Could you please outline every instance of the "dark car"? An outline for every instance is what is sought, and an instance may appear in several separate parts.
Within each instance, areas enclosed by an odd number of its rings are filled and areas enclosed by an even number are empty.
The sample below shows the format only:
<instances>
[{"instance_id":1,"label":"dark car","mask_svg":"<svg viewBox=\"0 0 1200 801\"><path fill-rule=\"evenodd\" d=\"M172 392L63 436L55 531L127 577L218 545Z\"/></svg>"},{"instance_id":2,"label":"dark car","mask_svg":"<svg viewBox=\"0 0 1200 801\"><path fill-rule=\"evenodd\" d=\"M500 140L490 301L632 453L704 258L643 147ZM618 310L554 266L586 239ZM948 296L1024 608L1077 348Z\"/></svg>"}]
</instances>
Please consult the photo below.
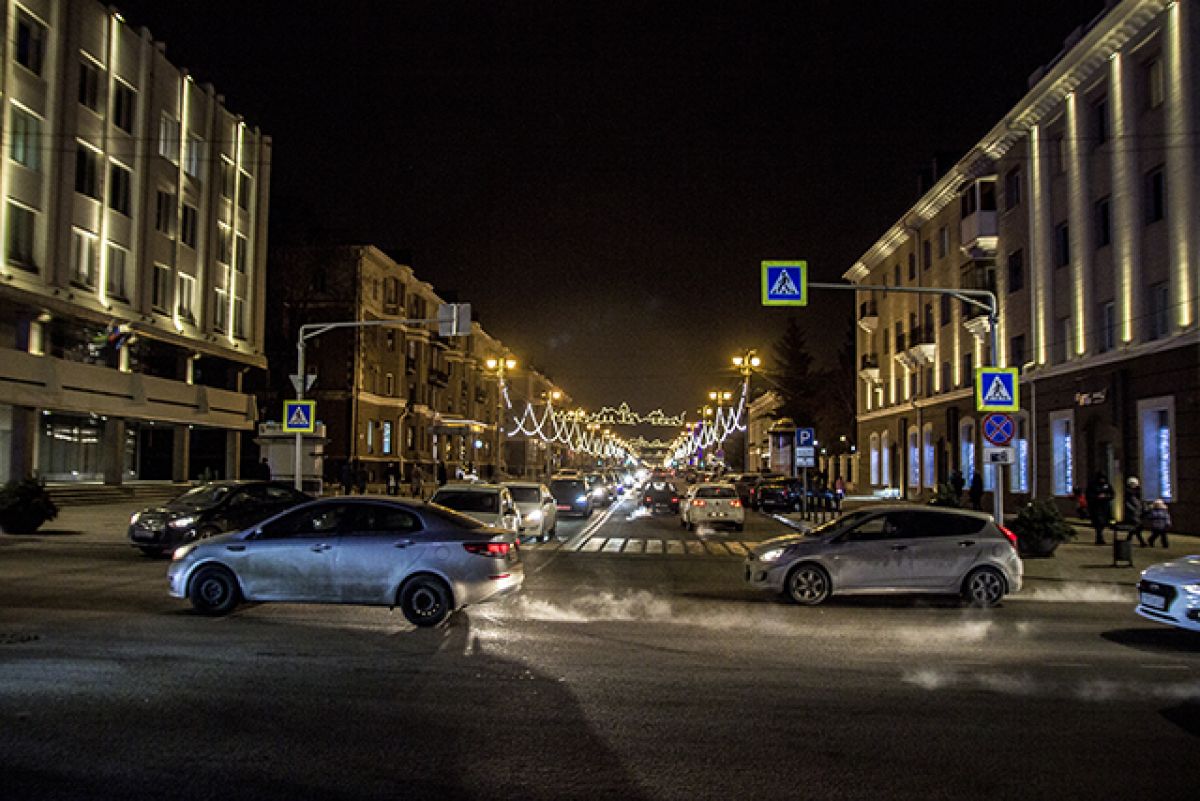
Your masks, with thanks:
<instances>
[{"instance_id":1,"label":"dark car","mask_svg":"<svg viewBox=\"0 0 1200 801\"><path fill-rule=\"evenodd\" d=\"M761 511L780 510L796 510L800 509L803 490L801 483L794 479L786 478L765 478L759 480L754 486L752 495L754 499L755 508Z\"/></svg>"},{"instance_id":2,"label":"dark car","mask_svg":"<svg viewBox=\"0 0 1200 801\"><path fill-rule=\"evenodd\" d=\"M574 516L587 517L591 515L593 510L592 497L587 484L582 478L556 478L551 481L550 490L555 500L556 510L561 516Z\"/></svg>"},{"instance_id":3,"label":"dark car","mask_svg":"<svg viewBox=\"0 0 1200 801\"><path fill-rule=\"evenodd\" d=\"M150 556L160 555L184 544L225 532L241 530L294 506L313 499L283 482L251 481L223 481L200 485L162 506L146 508L131 517L128 533L131 544Z\"/></svg>"},{"instance_id":4,"label":"dark car","mask_svg":"<svg viewBox=\"0 0 1200 801\"><path fill-rule=\"evenodd\" d=\"M653 476L642 491L641 504L653 513L663 511L679 513L680 503L678 490L670 480L661 476Z\"/></svg>"},{"instance_id":5,"label":"dark car","mask_svg":"<svg viewBox=\"0 0 1200 801\"><path fill-rule=\"evenodd\" d=\"M614 498L613 490L604 474L598 473L590 473L585 478L594 505L607 506L613 502Z\"/></svg>"}]
</instances>

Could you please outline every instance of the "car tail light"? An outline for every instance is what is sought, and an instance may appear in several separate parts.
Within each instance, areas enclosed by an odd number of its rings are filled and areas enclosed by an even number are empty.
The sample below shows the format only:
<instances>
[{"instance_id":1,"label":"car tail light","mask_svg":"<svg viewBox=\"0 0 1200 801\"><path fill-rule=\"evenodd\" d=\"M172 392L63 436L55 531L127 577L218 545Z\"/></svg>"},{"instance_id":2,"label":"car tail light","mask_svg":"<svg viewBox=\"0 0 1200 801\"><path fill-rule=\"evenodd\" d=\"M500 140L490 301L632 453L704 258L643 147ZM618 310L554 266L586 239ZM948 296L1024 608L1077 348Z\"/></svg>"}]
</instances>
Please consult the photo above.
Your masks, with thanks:
<instances>
[{"instance_id":1,"label":"car tail light","mask_svg":"<svg viewBox=\"0 0 1200 801\"><path fill-rule=\"evenodd\" d=\"M644 500L644 502L648 504L652 502L652 497L649 495L647 495Z\"/></svg>"},{"instance_id":2,"label":"car tail light","mask_svg":"<svg viewBox=\"0 0 1200 801\"><path fill-rule=\"evenodd\" d=\"M694 507L702 507L706 506L706 501L703 499L693 499L690 504Z\"/></svg>"},{"instance_id":3,"label":"car tail light","mask_svg":"<svg viewBox=\"0 0 1200 801\"><path fill-rule=\"evenodd\" d=\"M469 552L475 554L493 558L503 558L507 556L512 548L512 544L505 542L469 542L462 545Z\"/></svg>"},{"instance_id":4,"label":"car tail light","mask_svg":"<svg viewBox=\"0 0 1200 801\"><path fill-rule=\"evenodd\" d=\"M729 504L731 507L740 508L742 506L740 499L730 499Z\"/></svg>"},{"instance_id":5,"label":"car tail light","mask_svg":"<svg viewBox=\"0 0 1200 801\"><path fill-rule=\"evenodd\" d=\"M672 496L671 501L673 503L677 503L679 499L678 498L677 496Z\"/></svg>"},{"instance_id":6,"label":"car tail light","mask_svg":"<svg viewBox=\"0 0 1200 801\"><path fill-rule=\"evenodd\" d=\"M998 527L1007 539L1015 550L1018 546L1018 538L1011 530L1002 525Z\"/></svg>"}]
</instances>

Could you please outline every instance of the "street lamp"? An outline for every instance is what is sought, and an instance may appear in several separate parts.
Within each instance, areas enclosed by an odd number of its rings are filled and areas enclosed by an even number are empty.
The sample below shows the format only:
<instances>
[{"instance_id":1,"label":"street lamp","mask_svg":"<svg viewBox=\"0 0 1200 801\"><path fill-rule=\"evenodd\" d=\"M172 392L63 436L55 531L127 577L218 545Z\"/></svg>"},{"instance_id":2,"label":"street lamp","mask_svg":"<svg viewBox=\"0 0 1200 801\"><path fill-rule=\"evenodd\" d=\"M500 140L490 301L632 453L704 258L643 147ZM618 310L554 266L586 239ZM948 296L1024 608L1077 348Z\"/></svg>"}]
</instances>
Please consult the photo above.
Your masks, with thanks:
<instances>
[{"instance_id":1,"label":"street lamp","mask_svg":"<svg viewBox=\"0 0 1200 801\"><path fill-rule=\"evenodd\" d=\"M747 418L746 427L743 433L743 470L750 473L749 460L749 441L750 437L749 412L749 400L750 378L753 371L760 366L762 362L755 349L751 349L742 354L732 357L732 364L743 377L743 402L746 406L746 412Z\"/></svg>"},{"instance_id":2,"label":"street lamp","mask_svg":"<svg viewBox=\"0 0 1200 801\"><path fill-rule=\"evenodd\" d=\"M486 359L484 363L487 370L496 374L497 380L497 414L495 424L495 443L493 479L498 480L502 465L501 450L501 443L505 380L505 373L516 368L518 362L512 358L497 358L491 357Z\"/></svg>"},{"instance_id":3,"label":"street lamp","mask_svg":"<svg viewBox=\"0 0 1200 801\"><path fill-rule=\"evenodd\" d=\"M541 393L546 404L547 412L544 419L548 423L553 427L553 402L563 399L563 394L559 389L548 390ZM553 473L553 462L554 458L553 447L553 442L543 436L543 441L547 451L546 472L547 480Z\"/></svg>"}]
</instances>

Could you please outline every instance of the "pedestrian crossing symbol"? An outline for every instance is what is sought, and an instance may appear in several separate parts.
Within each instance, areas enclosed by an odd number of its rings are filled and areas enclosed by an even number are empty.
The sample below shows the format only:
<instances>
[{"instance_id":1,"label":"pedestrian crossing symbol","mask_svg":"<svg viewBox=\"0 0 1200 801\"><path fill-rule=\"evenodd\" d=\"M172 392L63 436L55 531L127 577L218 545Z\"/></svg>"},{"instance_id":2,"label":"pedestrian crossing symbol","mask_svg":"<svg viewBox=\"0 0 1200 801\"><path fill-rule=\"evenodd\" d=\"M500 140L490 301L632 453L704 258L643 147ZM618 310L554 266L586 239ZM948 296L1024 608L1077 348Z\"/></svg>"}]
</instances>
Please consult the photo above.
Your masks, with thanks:
<instances>
[{"instance_id":1,"label":"pedestrian crossing symbol","mask_svg":"<svg viewBox=\"0 0 1200 801\"><path fill-rule=\"evenodd\" d=\"M986 367L975 370L975 394L977 411L994 412L1019 411L1019 388L1017 368L1004 368Z\"/></svg>"},{"instance_id":2,"label":"pedestrian crossing symbol","mask_svg":"<svg viewBox=\"0 0 1200 801\"><path fill-rule=\"evenodd\" d=\"M762 266L762 306L807 306L807 265L805 261L788 262L774 261L763 261Z\"/></svg>"},{"instance_id":3,"label":"pedestrian crossing symbol","mask_svg":"<svg viewBox=\"0 0 1200 801\"><path fill-rule=\"evenodd\" d=\"M285 433L313 433L315 429L315 401L309 400L290 400L284 402L283 429Z\"/></svg>"}]
</instances>

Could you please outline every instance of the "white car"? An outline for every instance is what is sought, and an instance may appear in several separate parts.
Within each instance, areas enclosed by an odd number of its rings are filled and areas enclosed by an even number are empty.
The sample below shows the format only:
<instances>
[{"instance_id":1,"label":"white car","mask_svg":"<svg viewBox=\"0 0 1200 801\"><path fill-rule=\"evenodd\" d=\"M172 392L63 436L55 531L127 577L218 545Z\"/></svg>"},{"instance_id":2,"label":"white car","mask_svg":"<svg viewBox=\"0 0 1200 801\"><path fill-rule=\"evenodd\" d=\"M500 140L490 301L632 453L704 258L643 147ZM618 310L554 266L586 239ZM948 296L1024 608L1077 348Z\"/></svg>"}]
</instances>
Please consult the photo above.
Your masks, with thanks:
<instances>
[{"instance_id":1,"label":"white car","mask_svg":"<svg viewBox=\"0 0 1200 801\"><path fill-rule=\"evenodd\" d=\"M1137 614L1150 620L1194 631L1200 631L1200 555L1188 555L1172 561L1153 565L1143 571L1138 586L1139 600L1136 610Z\"/></svg>"},{"instance_id":2,"label":"white car","mask_svg":"<svg viewBox=\"0 0 1200 801\"><path fill-rule=\"evenodd\" d=\"M744 530L745 511L738 496L736 488L731 484L721 483L700 483L690 488L686 497L680 507L681 525L690 531L700 524L732 526L736 531Z\"/></svg>"},{"instance_id":3,"label":"white car","mask_svg":"<svg viewBox=\"0 0 1200 801\"><path fill-rule=\"evenodd\" d=\"M488 526L508 530L519 534L521 526L517 505L508 489L498 484L451 482L439 488L430 499L431 503L437 504L465 514Z\"/></svg>"},{"instance_id":4,"label":"white car","mask_svg":"<svg viewBox=\"0 0 1200 801\"><path fill-rule=\"evenodd\" d=\"M557 513L555 499L546 486L536 482L519 482L513 481L502 484L511 493L520 514L520 533L522 537L546 543L551 537L556 535Z\"/></svg>"}]
</instances>

